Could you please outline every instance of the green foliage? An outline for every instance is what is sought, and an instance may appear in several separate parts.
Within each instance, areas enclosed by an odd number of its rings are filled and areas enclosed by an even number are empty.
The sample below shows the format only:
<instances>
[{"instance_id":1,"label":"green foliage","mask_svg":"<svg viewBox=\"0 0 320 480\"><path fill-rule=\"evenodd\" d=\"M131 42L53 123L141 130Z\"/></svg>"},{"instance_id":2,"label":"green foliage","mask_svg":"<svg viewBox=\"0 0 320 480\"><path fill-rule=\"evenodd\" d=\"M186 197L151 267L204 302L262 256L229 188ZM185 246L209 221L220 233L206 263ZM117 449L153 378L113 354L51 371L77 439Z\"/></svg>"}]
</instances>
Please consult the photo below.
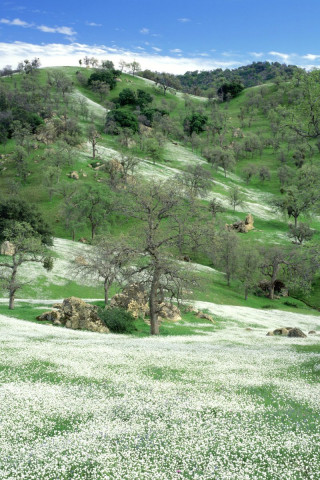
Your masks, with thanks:
<instances>
[{"instance_id":1,"label":"green foliage","mask_svg":"<svg viewBox=\"0 0 320 480\"><path fill-rule=\"evenodd\" d=\"M182 75L176 76L180 81L183 88L188 92L196 94L206 93L213 87L217 88L226 81L231 82L235 80L239 81L243 84L245 88L265 83L272 80L278 76L283 79L288 79L292 78L294 74L300 70L297 66L281 64L278 62L253 62L252 64L240 67L236 69L227 69L223 70L220 68L210 71L189 71ZM152 72L146 70L142 73L144 77L153 80Z\"/></svg>"},{"instance_id":2,"label":"green foliage","mask_svg":"<svg viewBox=\"0 0 320 480\"><path fill-rule=\"evenodd\" d=\"M118 70L112 69L102 69L95 72L91 74L88 80L88 86L91 86L92 82L97 81L99 81L109 85L110 89L111 90L115 88L116 84L116 78L120 76L121 72Z\"/></svg>"},{"instance_id":3,"label":"green foliage","mask_svg":"<svg viewBox=\"0 0 320 480\"><path fill-rule=\"evenodd\" d=\"M208 119L208 117L207 116L200 113L193 113L185 118L184 123L184 127L185 131L191 136L193 132L194 133L198 134L204 131L204 128L207 123Z\"/></svg>"},{"instance_id":4,"label":"green foliage","mask_svg":"<svg viewBox=\"0 0 320 480\"><path fill-rule=\"evenodd\" d=\"M104 310L100 309L99 312L99 316L101 319L110 330L111 332L116 333L130 333L135 332L136 328L134 324L135 319L132 314L124 309L120 308L109 308Z\"/></svg>"},{"instance_id":5,"label":"green foliage","mask_svg":"<svg viewBox=\"0 0 320 480\"><path fill-rule=\"evenodd\" d=\"M121 106L130 105L136 105L137 103L137 98L135 93L132 89L128 88L126 88L122 90L119 95L119 103Z\"/></svg>"},{"instance_id":6,"label":"green foliage","mask_svg":"<svg viewBox=\"0 0 320 480\"><path fill-rule=\"evenodd\" d=\"M119 108L107 113L106 122L106 130L110 133L119 134L121 128L129 128L133 133L137 133L139 130L138 120L135 114L129 110L125 108ZM110 130L111 126L113 128Z\"/></svg>"},{"instance_id":7,"label":"green foliage","mask_svg":"<svg viewBox=\"0 0 320 480\"><path fill-rule=\"evenodd\" d=\"M233 80L235 81L223 83L218 89L217 92L220 97L221 97L222 101L226 101L231 99L234 98L239 95L244 88L243 83L242 85L239 81Z\"/></svg>"},{"instance_id":8,"label":"green foliage","mask_svg":"<svg viewBox=\"0 0 320 480\"><path fill-rule=\"evenodd\" d=\"M141 108L147 105L148 104L152 103L153 99L153 97L147 92L141 89L138 89L137 92L137 103Z\"/></svg>"},{"instance_id":9,"label":"green foliage","mask_svg":"<svg viewBox=\"0 0 320 480\"><path fill-rule=\"evenodd\" d=\"M11 199L0 202L0 240L3 239L4 232L10 225L13 221L26 223L30 225L34 233L40 235L42 243L48 245L52 245L52 238L53 232L45 221L40 213L35 206L27 203L21 199Z\"/></svg>"}]
</instances>

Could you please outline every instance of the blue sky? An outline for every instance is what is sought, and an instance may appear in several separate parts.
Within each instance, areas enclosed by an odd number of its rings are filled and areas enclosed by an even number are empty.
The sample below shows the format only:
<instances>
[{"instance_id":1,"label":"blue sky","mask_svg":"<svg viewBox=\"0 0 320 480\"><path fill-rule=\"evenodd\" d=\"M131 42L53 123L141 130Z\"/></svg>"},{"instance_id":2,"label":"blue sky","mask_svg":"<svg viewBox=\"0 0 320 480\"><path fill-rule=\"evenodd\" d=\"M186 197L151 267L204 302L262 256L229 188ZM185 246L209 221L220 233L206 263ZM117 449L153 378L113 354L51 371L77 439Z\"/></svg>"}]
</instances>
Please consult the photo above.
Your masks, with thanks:
<instances>
[{"instance_id":1,"label":"blue sky","mask_svg":"<svg viewBox=\"0 0 320 480\"><path fill-rule=\"evenodd\" d=\"M54 65L76 65L79 59L85 55L94 56L100 59L111 59L117 64L121 58L127 61L138 60L142 68L179 73L194 69L233 68L256 61L265 60L295 64L309 68L320 65L319 25L320 0L210 0L158 0L117 0L109 1L59 0L53 1L25 0L23 1L3 1L0 10L0 66L11 64L14 68L18 62L26 58L39 57L43 66Z\"/></svg>"}]
</instances>

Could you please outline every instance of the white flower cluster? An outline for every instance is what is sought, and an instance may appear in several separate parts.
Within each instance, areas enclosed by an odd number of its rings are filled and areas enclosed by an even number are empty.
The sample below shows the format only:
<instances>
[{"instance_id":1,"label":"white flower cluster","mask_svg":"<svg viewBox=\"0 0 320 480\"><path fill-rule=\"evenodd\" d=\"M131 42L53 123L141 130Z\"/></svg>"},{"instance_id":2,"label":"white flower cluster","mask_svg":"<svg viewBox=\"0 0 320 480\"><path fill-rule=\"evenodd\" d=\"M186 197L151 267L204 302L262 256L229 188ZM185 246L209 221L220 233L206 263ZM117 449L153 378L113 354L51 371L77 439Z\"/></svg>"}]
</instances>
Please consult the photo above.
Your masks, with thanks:
<instances>
[{"instance_id":1,"label":"white flower cluster","mask_svg":"<svg viewBox=\"0 0 320 480\"><path fill-rule=\"evenodd\" d=\"M0 316L1 351L0 356L0 480L158 480L318 480L320 476L320 387L316 382L317 370L311 365L320 363L315 354L299 354L285 338L272 343L262 332L243 332L243 328L230 325L233 337L223 329L207 335L151 338L135 338L128 336L98 334L30 323ZM309 339L297 339L295 343L312 343ZM313 343L319 343L319 337L313 337Z\"/></svg>"}]
</instances>

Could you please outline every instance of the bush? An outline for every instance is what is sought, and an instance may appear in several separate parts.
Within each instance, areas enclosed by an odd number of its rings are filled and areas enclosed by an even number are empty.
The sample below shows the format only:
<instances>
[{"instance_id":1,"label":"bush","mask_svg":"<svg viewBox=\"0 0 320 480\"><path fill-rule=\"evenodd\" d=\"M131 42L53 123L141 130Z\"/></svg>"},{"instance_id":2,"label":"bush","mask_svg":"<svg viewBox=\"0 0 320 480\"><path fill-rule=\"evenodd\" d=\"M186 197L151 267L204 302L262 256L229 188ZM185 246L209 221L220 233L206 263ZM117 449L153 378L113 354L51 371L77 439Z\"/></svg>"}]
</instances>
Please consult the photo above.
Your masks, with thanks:
<instances>
[{"instance_id":1,"label":"bush","mask_svg":"<svg viewBox=\"0 0 320 480\"><path fill-rule=\"evenodd\" d=\"M134 324L135 318L131 314L131 313L121 308L111 308L103 310L99 310L99 316L101 319L110 330L111 332L116 333L131 333L137 329Z\"/></svg>"},{"instance_id":2,"label":"bush","mask_svg":"<svg viewBox=\"0 0 320 480\"><path fill-rule=\"evenodd\" d=\"M122 128L127 128L131 129L133 133L137 133L139 130L138 120L136 116L129 110L125 108L119 108L115 110L108 112L106 120L106 129L110 131L110 125L115 125L115 129L113 131L114 134L119 134Z\"/></svg>"}]
</instances>

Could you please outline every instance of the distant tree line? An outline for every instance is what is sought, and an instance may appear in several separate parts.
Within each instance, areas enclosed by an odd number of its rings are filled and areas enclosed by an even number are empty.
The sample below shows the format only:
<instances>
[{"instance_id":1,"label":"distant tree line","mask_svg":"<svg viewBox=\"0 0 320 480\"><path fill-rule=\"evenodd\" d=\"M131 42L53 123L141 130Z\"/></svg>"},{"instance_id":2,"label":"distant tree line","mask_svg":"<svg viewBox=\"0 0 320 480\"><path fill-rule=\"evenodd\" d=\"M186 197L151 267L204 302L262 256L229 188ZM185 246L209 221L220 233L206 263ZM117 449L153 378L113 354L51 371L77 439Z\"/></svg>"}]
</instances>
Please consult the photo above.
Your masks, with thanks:
<instances>
[{"instance_id":1,"label":"distant tree line","mask_svg":"<svg viewBox=\"0 0 320 480\"><path fill-rule=\"evenodd\" d=\"M279 62L269 62L254 62L249 65L240 67L233 69L224 69L219 68L211 71L189 71L182 75L176 75L184 91L198 95L212 93L220 88L223 84L235 82L239 84L243 84L245 88L254 86L275 80L277 78L284 80L290 80L299 69L299 68L293 65L280 64Z\"/></svg>"}]
</instances>

